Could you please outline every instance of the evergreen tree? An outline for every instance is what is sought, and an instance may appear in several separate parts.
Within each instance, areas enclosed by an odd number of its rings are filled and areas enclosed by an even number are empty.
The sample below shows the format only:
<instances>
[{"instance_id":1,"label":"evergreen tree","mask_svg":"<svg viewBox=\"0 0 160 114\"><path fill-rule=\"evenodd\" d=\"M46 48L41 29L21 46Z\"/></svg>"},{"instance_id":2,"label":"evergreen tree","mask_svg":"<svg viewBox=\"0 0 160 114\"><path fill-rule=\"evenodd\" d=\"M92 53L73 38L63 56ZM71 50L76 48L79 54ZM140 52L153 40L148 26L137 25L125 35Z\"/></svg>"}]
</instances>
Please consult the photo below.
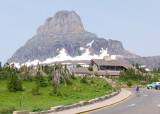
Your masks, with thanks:
<instances>
[{"instance_id":1,"label":"evergreen tree","mask_svg":"<svg viewBox=\"0 0 160 114\"><path fill-rule=\"evenodd\" d=\"M10 67L8 63L4 64L4 65L0 73L0 79L7 79L10 71Z\"/></svg>"},{"instance_id":2,"label":"evergreen tree","mask_svg":"<svg viewBox=\"0 0 160 114\"><path fill-rule=\"evenodd\" d=\"M2 70L1 61L0 63L0 72Z\"/></svg>"},{"instance_id":3,"label":"evergreen tree","mask_svg":"<svg viewBox=\"0 0 160 114\"><path fill-rule=\"evenodd\" d=\"M25 81L31 81L31 77L27 66L25 66L25 65L21 67L20 70L20 78Z\"/></svg>"},{"instance_id":4,"label":"evergreen tree","mask_svg":"<svg viewBox=\"0 0 160 114\"><path fill-rule=\"evenodd\" d=\"M23 91L21 90L23 90L21 81L19 80L17 75L16 72L16 70L12 67L14 66L12 66L9 73L8 78L7 89L8 87L9 92Z\"/></svg>"},{"instance_id":5,"label":"evergreen tree","mask_svg":"<svg viewBox=\"0 0 160 114\"><path fill-rule=\"evenodd\" d=\"M45 65L44 67L43 65L43 70L46 74L50 74L51 72L52 66Z\"/></svg>"},{"instance_id":6,"label":"evergreen tree","mask_svg":"<svg viewBox=\"0 0 160 114\"><path fill-rule=\"evenodd\" d=\"M140 64L136 63L136 69L139 69L139 65Z\"/></svg>"},{"instance_id":7,"label":"evergreen tree","mask_svg":"<svg viewBox=\"0 0 160 114\"><path fill-rule=\"evenodd\" d=\"M67 65L65 64L64 71L66 74L67 70Z\"/></svg>"},{"instance_id":8,"label":"evergreen tree","mask_svg":"<svg viewBox=\"0 0 160 114\"><path fill-rule=\"evenodd\" d=\"M40 73L40 67L38 65L38 70L36 76L35 77L36 81L36 85L39 87L44 87L48 85L45 83L45 79L43 77Z\"/></svg>"},{"instance_id":9,"label":"evergreen tree","mask_svg":"<svg viewBox=\"0 0 160 114\"><path fill-rule=\"evenodd\" d=\"M158 69L158 73L160 73L160 66Z\"/></svg>"}]
</instances>

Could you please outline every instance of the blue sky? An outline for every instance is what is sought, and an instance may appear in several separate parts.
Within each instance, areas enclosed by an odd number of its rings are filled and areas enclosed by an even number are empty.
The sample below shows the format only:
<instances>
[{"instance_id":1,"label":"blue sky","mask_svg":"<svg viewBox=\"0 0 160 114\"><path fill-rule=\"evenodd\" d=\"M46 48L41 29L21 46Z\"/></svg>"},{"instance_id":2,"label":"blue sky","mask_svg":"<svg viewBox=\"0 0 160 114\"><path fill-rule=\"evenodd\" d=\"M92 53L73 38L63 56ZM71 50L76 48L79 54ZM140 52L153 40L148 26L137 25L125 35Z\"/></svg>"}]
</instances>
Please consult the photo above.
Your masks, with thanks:
<instances>
[{"instance_id":1,"label":"blue sky","mask_svg":"<svg viewBox=\"0 0 160 114\"><path fill-rule=\"evenodd\" d=\"M134 53L141 56L153 56L160 55L160 0L0 0L0 54L0 61L4 64L13 54L17 49L24 45L26 41L36 34L36 30L41 24L42 26L44 22L48 17L52 17L57 11L64 10L69 10L69 11L73 10L80 16L85 29L90 32L97 34L97 36L102 38L109 39L118 40L122 42L125 49Z\"/></svg>"}]
</instances>

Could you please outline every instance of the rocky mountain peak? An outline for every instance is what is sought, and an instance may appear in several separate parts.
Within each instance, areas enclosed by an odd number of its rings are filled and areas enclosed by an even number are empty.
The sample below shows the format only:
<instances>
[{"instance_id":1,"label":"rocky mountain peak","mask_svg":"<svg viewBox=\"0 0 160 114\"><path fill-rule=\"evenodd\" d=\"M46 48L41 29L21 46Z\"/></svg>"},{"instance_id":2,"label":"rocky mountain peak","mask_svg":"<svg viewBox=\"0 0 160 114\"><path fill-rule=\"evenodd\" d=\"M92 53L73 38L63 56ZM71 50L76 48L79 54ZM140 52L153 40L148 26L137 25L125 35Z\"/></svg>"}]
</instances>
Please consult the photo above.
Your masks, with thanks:
<instances>
[{"instance_id":1,"label":"rocky mountain peak","mask_svg":"<svg viewBox=\"0 0 160 114\"><path fill-rule=\"evenodd\" d=\"M80 16L78 15L73 11L60 11L56 13L53 17L49 17L45 22L45 24L39 27L37 31L37 34L40 35L55 35L68 34L72 33L70 34L77 33L83 33L87 32L85 31L82 23L81 20Z\"/></svg>"},{"instance_id":2,"label":"rocky mountain peak","mask_svg":"<svg viewBox=\"0 0 160 114\"><path fill-rule=\"evenodd\" d=\"M80 17L73 11L59 11L52 17L48 17L50 18L46 19L44 25L40 26L37 30L37 31L36 35L35 35L25 43L25 45L19 48L8 61L10 63L16 63L21 64L25 63L30 65L34 63L35 64L39 62L44 63L49 63L57 61L70 60L89 60L96 57L96 58L100 58L101 56L108 55L116 55L130 58L131 57L136 57L136 55L129 52L124 49L122 43L119 41L111 40L107 40L103 38L98 38L97 35L89 32L85 31Z\"/></svg>"}]
</instances>

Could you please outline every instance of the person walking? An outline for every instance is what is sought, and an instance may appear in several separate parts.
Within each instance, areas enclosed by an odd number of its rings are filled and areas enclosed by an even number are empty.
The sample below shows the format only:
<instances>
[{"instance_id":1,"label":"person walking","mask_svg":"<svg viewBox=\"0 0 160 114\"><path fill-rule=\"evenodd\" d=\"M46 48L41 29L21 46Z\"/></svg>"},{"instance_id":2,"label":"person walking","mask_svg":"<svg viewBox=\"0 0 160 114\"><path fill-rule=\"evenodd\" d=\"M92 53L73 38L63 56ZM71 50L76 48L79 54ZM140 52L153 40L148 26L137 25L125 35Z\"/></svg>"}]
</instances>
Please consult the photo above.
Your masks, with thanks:
<instances>
[{"instance_id":1,"label":"person walking","mask_svg":"<svg viewBox=\"0 0 160 114\"><path fill-rule=\"evenodd\" d=\"M136 96L139 97L140 86L138 84L136 87Z\"/></svg>"}]
</instances>

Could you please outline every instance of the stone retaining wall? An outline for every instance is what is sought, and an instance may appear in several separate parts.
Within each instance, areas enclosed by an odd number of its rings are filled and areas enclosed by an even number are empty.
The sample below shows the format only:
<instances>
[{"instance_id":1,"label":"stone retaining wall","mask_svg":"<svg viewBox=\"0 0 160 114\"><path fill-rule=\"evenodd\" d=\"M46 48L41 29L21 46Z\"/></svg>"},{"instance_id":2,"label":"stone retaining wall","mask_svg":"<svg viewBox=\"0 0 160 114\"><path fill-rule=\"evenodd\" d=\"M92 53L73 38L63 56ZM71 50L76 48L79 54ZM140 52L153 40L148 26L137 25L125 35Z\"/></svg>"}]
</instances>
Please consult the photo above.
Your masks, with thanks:
<instances>
[{"instance_id":1,"label":"stone retaining wall","mask_svg":"<svg viewBox=\"0 0 160 114\"><path fill-rule=\"evenodd\" d=\"M99 102L110 98L114 96L115 96L121 92L119 91L115 92L111 93L113 94L103 96L98 98L93 99L88 101L81 101L78 103L70 105L65 106L61 106L51 107L50 110L45 111L35 112L21 111L14 111L13 114L47 114L53 112L57 112L70 109L80 107L91 104Z\"/></svg>"}]
</instances>

